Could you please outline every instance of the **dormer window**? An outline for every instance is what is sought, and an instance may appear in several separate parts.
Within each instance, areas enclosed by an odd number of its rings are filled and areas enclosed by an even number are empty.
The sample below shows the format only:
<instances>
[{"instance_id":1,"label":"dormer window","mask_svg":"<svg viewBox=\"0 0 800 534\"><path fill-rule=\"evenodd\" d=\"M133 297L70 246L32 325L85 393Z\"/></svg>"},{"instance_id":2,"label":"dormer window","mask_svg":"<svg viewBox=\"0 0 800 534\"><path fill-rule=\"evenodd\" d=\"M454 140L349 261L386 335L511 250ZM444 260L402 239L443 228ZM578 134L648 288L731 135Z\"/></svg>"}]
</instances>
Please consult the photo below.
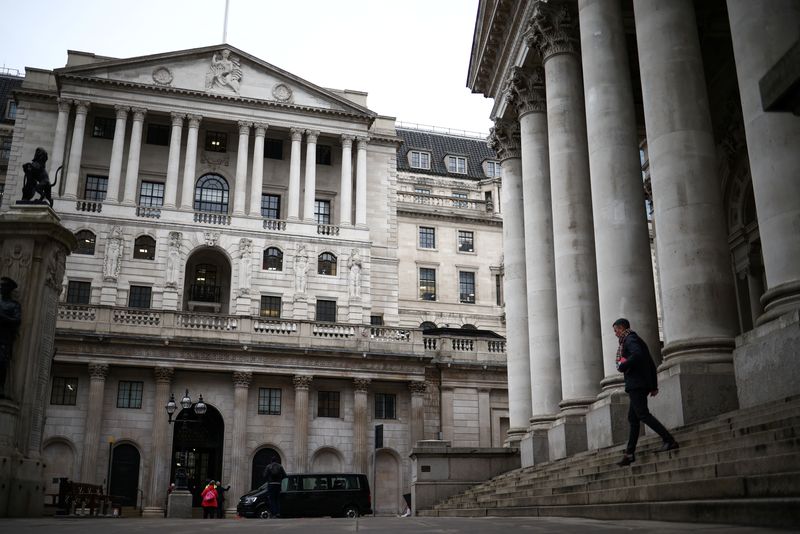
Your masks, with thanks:
<instances>
[{"instance_id":1,"label":"dormer window","mask_svg":"<svg viewBox=\"0 0 800 534\"><path fill-rule=\"evenodd\" d=\"M447 164L448 172L452 173L461 174L467 174L466 165L466 158L461 156L447 156L446 160Z\"/></svg>"},{"instance_id":2,"label":"dormer window","mask_svg":"<svg viewBox=\"0 0 800 534\"><path fill-rule=\"evenodd\" d=\"M426 152L418 151L409 151L409 163L412 168L430 169L430 153Z\"/></svg>"},{"instance_id":3,"label":"dormer window","mask_svg":"<svg viewBox=\"0 0 800 534\"><path fill-rule=\"evenodd\" d=\"M485 161L485 172L486 176L492 178L501 176L501 166L499 162L495 161Z\"/></svg>"}]
</instances>

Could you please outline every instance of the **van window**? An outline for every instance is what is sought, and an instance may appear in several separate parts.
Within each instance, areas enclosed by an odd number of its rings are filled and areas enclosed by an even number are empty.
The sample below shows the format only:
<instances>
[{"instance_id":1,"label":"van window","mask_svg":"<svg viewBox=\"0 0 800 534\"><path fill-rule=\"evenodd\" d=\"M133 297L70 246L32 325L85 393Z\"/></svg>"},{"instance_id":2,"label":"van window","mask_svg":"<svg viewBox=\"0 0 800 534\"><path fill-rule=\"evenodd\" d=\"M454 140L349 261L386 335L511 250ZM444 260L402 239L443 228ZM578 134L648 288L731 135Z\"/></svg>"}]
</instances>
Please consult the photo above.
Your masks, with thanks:
<instances>
[{"instance_id":1,"label":"van window","mask_svg":"<svg viewBox=\"0 0 800 534\"><path fill-rule=\"evenodd\" d=\"M331 477L331 486L333 490L342 489L352 490L355 489L359 489L359 482L357 476L336 475Z\"/></svg>"},{"instance_id":2,"label":"van window","mask_svg":"<svg viewBox=\"0 0 800 534\"><path fill-rule=\"evenodd\" d=\"M328 480L328 476L303 476L303 490L325 490L329 489Z\"/></svg>"},{"instance_id":3,"label":"van window","mask_svg":"<svg viewBox=\"0 0 800 534\"><path fill-rule=\"evenodd\" d=\"M291 476L284 479L283 478L281 491L285 492L288 491L299 491L299 477L295 476Z\"/></svg>"}]
</instances>

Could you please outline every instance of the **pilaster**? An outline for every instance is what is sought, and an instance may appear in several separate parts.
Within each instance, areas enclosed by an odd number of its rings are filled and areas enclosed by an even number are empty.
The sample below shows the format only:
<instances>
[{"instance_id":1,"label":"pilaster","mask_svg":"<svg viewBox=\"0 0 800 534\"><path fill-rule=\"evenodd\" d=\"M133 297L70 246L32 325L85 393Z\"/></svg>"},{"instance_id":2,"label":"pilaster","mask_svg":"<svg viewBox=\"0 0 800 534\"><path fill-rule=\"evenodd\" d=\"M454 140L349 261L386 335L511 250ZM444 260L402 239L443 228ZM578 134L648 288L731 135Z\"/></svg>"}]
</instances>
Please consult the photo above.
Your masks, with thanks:
<instances>
[{"instance_id":1,"label":"pilaster","mask_svg":"<svg viewBox=\"0 0 800 534\"><path fill-rule=\"evenodd\" d=\"M305 473L308 468L308 433L309 411L309 391L313 378L312 376L302 375L295 375L293 381L295 392L294 419L295 423L294 430L294 452L295 456L294 461L294 471L300 473Z\"/></svg>"}]
</instances>

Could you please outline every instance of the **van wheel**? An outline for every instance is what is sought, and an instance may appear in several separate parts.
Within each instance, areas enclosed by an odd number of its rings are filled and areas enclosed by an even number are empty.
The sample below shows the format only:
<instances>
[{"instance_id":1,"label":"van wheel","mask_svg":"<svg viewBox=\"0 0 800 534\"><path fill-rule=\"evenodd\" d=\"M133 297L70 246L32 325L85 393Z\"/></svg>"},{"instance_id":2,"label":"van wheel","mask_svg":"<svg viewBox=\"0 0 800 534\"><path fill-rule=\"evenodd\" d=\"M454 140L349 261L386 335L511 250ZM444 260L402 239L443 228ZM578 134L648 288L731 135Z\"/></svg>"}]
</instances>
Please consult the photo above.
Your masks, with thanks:
<instances>
[{"instance_id":1,"label":"van wheel","mask_svg":"<svg viewBox=\"0 0 800 534\"><path fill-rule=\"evenodd\" d=\"M260 518L264 519L268 519L271 517L270 514L269 509L266 507L261 507L257 512L257 516Z\"/></svg>"},{"instance_id":2,"label":"van wheel","mask_svg":"<svg viewBox=\"0 0 800 534\"><path fill-rule=\"evenodd\" d=\"M343 516L349 518L356 518L360 516L359 511L357 507L353 505L349 505L344 509Z\"/></svg>"}]
</instances>

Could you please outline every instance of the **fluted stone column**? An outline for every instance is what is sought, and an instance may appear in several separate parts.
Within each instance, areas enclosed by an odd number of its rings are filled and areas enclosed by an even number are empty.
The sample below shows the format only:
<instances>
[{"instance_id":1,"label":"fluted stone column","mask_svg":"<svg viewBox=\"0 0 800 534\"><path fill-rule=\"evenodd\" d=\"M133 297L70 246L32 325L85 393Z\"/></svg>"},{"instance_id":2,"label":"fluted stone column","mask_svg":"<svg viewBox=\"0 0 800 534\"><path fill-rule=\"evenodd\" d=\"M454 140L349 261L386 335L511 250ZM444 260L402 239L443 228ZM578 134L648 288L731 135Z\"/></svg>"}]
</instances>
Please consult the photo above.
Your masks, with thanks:
<instances>
[{"instance_id":1,"label":"fluted stone column","mask_svg":"<svg viewBox=\"0 0 800 534\"><path fill-rule=\"evenodd\" d=\"M183 121L186 115L172 112L171 115L171 135L168 156L168 162L165 187L164 208L176 208L178 180L179 176L181 145L182 131Z\"/></svg>"},{"instance_id":2,"label":"fluted stone column","mask_svg":"<svg viewBox=\"0 0 800 534\"><path fill-rule=\"evenodd\" d=\"M365 137L358 137L357 142L356 194L356 226L365 228L367 223L366 216L367 192L367 146L369 139Z\"/></svg>"},{"instance_id":3,"label":"fluted stone column","mask_svg":"<svg viewBox=\"0 0 800 534\"><path fill-rule=\"evenodd\" d=\"M721 195L716 168L716 155L693 2L689 0L634 0L634 6L655 216L661 301L665 342L659 383L660 393L651 405L666 427L684 424L737 408L730 353L737 328L733 283Z\"/></svg>"},{"instance_id":4,"label":"fluted stone column","mask_svg":"<svg viewBox=\"0 0 800 534\"><path fill-rule=\"evenodd\" d=\"M263 174L264 148L265 136L268 125L264 123L254 123L255 131L255 135L252 162L253 161L251 180L250 206L249 215L255 217L261 217L261 201L263 189Z\"/></svg>"},{"instance_id":5,"label":"fluted stone column","mask_svg":"<svg viewBox=\"0 0 800 534\"><path fill-rule=\"evenodd\" d=\"M424 404L424 398L426 390L426 382L422 381L412 381L407 384L411 394L410 440L409 449L415 447L417 442L424 439L424 421L425 417Z\"/></svg>"},{"instance_id":6,"label":"fluted stone column","mask_svg":"<svg viewBox=\"0 0 800 534\"><path fill-rule=\"evenodd\" d=\"M84 434L83 454L81 464L81 482L97 484L101 481L98 475L98 452L103 416L105 381L110 367L106 364L96 363L90 363L88 367L90 380Z\"/></svg>"},{"instance_id":7,"label":"fluted stone column","mask_svg":"<svg viewBox=\"0 0 800 534\"><path fill-rule=\"evenodd\" d=\"M180 207L183 210L192 210L194 206L194 196L195 174L197 155L197 148L199 125L202 118L200 115L191 115L187 115L188 123L186 153L184 163L184 167Z\"/></svg>"},{"instance_id":8,"label":"fluted stone column","mask_svg":"<svg viewBox=\"0 0 800 534\"><path fill-rule=\"evenodd\" d=\"M351 217L352 211L352 144L354 137L347 135L341 135L342 147L342 157L340 187L339 222L339 226L349 226L353 223Z\"/></svg>"},{"instance_id":9,"label":"fluted stone column","mask_svg":"<svg viewBox=\"0 0 800 534\"><path fill-rule=\"evenodd\" d=\"M68 168L66 175L64 194L64 199L76 199L77 195L84 137L86 118L90 104L85 101L75 101L75 118L73 126L72 141L69 156Z\"/></svg>"},{"instance_id":10,"label":"fluted stone column","mask_svg":"<svg viewBox=\"0 0 800 534\"><path fill-rule=\"evenodd\" d=\"M503 220L504 284L507 336L507 366L510 426L508 432L508 442L515 447L527 431L531 414L531 380L529 350L524 225L523 215L524 209L520 152L520 132L518 123L497 120L489 136L489 143L500 159L503 178L502 199Z\"/></svg>"},{"instance_id":11,"label":"fluted stone column","mask_svg":"<svg viewBox=\"0 0 800 534\"><path fill-rule=\"evenodd\" d=\"M353 469L358 473L367 473L369 466L368 425L368 391L371 380L367 378L354 378L354 411L353 434Z\"/></svg>"},{"instance_id":12,"label":"fluted stone column","mask_svg":"<svg viewBox=\"0 0 800 534\"><path fill-rule=\"evenodd\" d=\"M124 106L115 106L116 114L116 119L114 136L109 167L109 171L107 187L106 203L114 204L118 203L118 201L121 179L121 171L123 156L126 127L127 115L129 108Z\"/></svg>"},{"instance_id":13,"label":"fluted stone column","mask_svg":"<svg viewBox=\"0 0 800 534\"><path fill-rule=\"evenodd\" d=\"M234 371L233 375L234 393L234 413L231 434L231 463L230 496L239 496L250 490L250 479L248 475L249 459L247 443L248 401L249 388L252 380L252 373L248 371ZM235 509L237 502L235 497L227 500L228 507Z\"/></svg>"},{"instance_id":14,"label":"fluted stone column","mask_svg":"<svg viewBox=\"0 0 800 534\"><path fill-rule=\"evenodd\" d=\"M166 367L156 367L154 371L155 379L155 400L153 404L152 425L152 442L150 459L149 489L145 494L145 503L142 513L143 517L163 517L166 500L171 457L169 436L172 431L167 421L164 407L169 400L171 385L174 375L174 369Z\"/></svg>"},{"instance_id":15,"label":"fluted stone column","mask_svg":"<svg viewBox=\"0 0 800 534\"><path fill-rule=\"evenodd\" d=\"M249 140L249 133L252 123L245 121L238 121L239 131L239 140L237 152L237 163L235 179L234 196L234 204L233 215L245 215L246 198L245 200L246 191L247 167Z\"/></svg>"},{"instance_id":16,"label":"fluted stone column","mask_svg":"<svg viewBox=\"0 0 800 534\"><path fill-rule=\"evenodd\" d=\"M294 471L298 473L303 473L307 471L308 467L308 433L309 411L309 390L313 377L302 375L295 375L293 380L295 391L294 416L294 448L295 460Z\"/></svg>"},{"instance_id":17,"label":"fluted stone column","mask_svg":"<svg viewBox=\"0 0 800 534\"><path fill-rule=\"evenodd\" d=\"M51 180L55 180L55 172L63 163L69 117L72 101L64 98L57 98L58 109L58 113L53 144L49 157L49 172Z\"/></svg>"},{"instance_id":18,"label":"fluted stone column","mask_svg":"<svg viewBox=\"0 0 800 534\"><path fill-rule=\"evenodd\" d=\"M316 144L320 131L306 130L306 162L304 180L303 220L311 222L314 222L314 205L316 189Z\"/></svg>"},{"instance_id":19,"label":"fluted stone column","mask_svg":"<svg viewBox=\"0 0 800 534\"><path fill-rule=\"evenodd\" d=\"M603 390L588 416L588 440L590 448L601 448L627 439L627 397L624 392L623 375L616 370L615 359L619 341L612 329L613 322L622 316L630 320L632 327L647 344L656 364L660 363L660 346L649 238L633 97L620 2L600 0L579 0L579 10L589 156L596 250L599 303L604 371Z\"/></svg>"},{"instance_id":20,"label":"fluted stone column","mask_svg":"<svg viewBox=\"0 0 800 534\"><path fill-rule=\"evenodd\" d=\"M128 205L135 205L137 201L137 190L141 147L142 141L142 132L144 117L147 110L140 108L132 108L133 117L126 172L123 204Z\"/></svg>"},{"instance_id":21,"label":"fluted stone column","mask_svg":"<svg viewBox=\"0 0 800 534\"><path fill-rule=\"evenodd\" d=\"M300 174L303 130L298 128L291 128L291 143L290 165L288 197L287 220L299 220L300 188Z\"/></svg>"},{"instance_id":22,"label":"fluted stone column","mask_svg":"<svg viewBox=\"0 0 800 534\"><path fill-rule=\"evenodd\" d=\"M797 378L800 374L800 362L797 357L797 347L800 343L797 311L800 306L800 197L800 118L785 112L767 112L763 111L759 81L800 38L800 3L790 0L775 0L767 2L745 2L738 0L728 0L728 10L757 215L767 286L761 301L765 312L755 323L761 325L793 310L795 315L782 318L784 325L779 329L775 328L780 322L759 329L737 348L734 357L740 405L751 406L800 393ZM749 286L756 290L761 283L752 276Z\"/></svg>"},{"instance_id":23,"label":"fluted stone column","mask_svg":"<svg viewBox=\"0 0 800 534\"><path fill-rule=\"evenodd\" d=\"M553 240L546 105L543 68L538 67L531 72L514 69L509 84L510 90L507 96L509 103L515 107L519 116L521 141L522 192L525 202L524 225L529 349L532 404L529 433L520 444L522 466L549 461L547 430L559 411L558 405L561 398L561 373L559 359L558 316Z\"/></svg>"}]
</instances>

